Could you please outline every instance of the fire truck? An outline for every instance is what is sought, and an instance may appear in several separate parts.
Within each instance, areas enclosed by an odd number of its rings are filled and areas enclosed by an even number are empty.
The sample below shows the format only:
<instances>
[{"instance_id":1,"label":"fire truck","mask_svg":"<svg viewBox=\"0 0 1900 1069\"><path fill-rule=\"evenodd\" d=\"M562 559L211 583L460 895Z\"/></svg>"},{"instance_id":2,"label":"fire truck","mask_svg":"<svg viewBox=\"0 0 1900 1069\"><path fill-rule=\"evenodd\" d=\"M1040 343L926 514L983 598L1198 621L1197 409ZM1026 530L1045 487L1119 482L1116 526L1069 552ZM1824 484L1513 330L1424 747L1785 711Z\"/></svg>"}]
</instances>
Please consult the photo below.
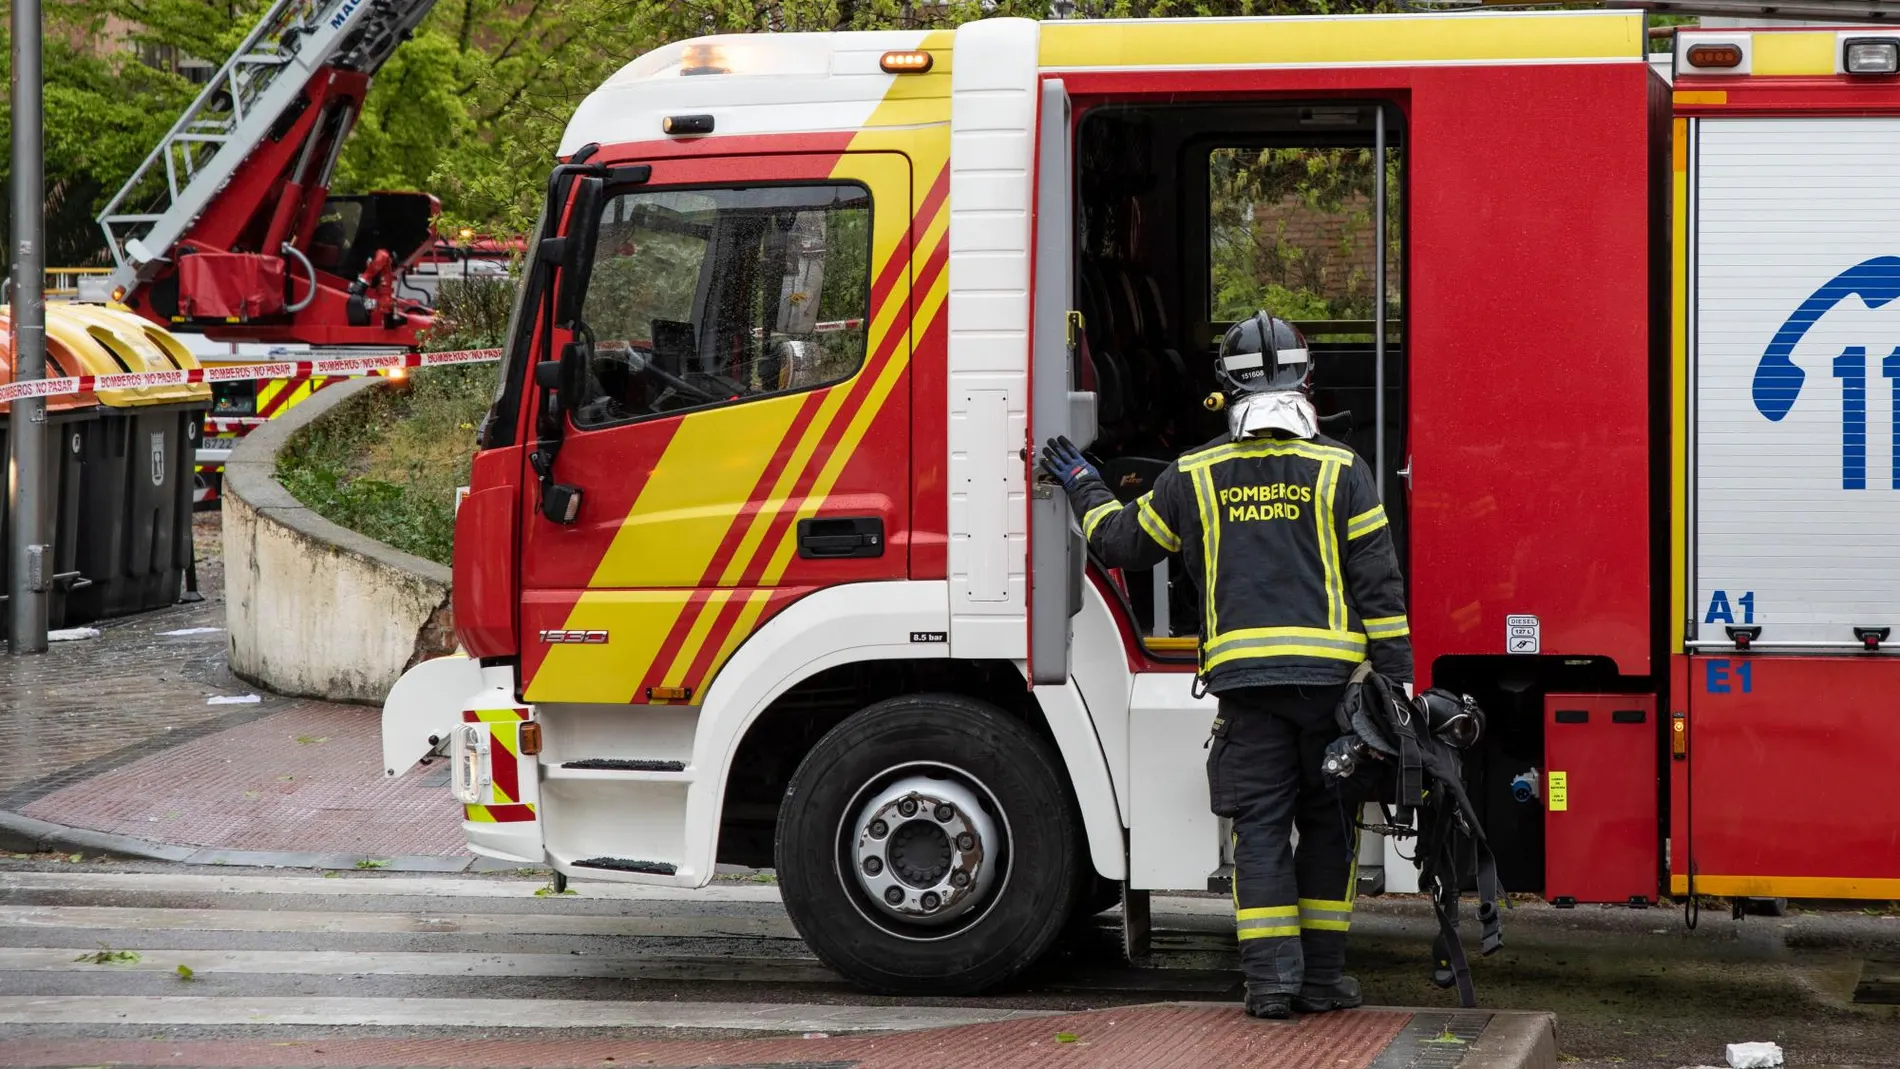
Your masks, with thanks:
<instances>
[{"instance_id":1,"label":"fire truck","mask_svg":"<svg viewBox=\"0 0 1900 1069\"><path fill-rule=\"evenodd\" d=\"M1037 445L1060 433L1085 445L1123 500L1137 500L1172 457L1225 431L1204 403L1225 322L1289 289L1253 286L1320 193L1275 179L1289 169L1333 181L1360 224L1336 268L1361 289L1306 319L1327 426L1374 465L1406 570L1419 681L1475 695L1489 722L1466 767L1507 887L1564 905L1686 898L1900 898L1900 804L1879 787L1900 749L1893 630L1900 602L1900 436L1900 416L1900 252L1900 36L1877 27L1683 30L1658 70L1641 11L1482 13L1151 21L976 21L952 31L725 36L675 43L634 60L580 104L561 144L455 541L453 613L465 655L419 664L390 693L383 718L387 773L445 753L471 851L590 879L701 886L721 863L775 867L789 916L820 958L860 985L892 992L966 993L1003 981L1039 958L1068 923L1119 902L1130 952L1143 949L1150 892L1225 887L1231 856L1202 771L1214 699L1196 696L1197 582L1175 560L1138 574L1091 564L1064 497L1036 468ZM1417 887L1402 841L1365 839L1361 893Z\"/></svg>"}]
</instances>

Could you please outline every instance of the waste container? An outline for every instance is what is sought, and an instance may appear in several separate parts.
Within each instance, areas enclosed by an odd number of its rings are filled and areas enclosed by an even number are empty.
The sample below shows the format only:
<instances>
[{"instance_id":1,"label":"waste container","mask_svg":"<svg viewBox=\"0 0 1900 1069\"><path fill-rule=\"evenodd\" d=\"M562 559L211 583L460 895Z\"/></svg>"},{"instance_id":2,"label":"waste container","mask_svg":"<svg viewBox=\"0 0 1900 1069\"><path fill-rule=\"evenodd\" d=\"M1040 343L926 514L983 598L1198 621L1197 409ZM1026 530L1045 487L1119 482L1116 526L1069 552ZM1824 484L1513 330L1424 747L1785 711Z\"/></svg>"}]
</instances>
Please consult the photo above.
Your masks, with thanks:
<instances>
[{"instance_id":1,"label":"waste container","mask_svg":"<svg viewBox=\"0 0 1900 1069\"><path fill-rule=\"evenodd\" d=\"M140 387L49 399L49 422L56 421L58 448L49 450L48 492L58 504L53 518L56 568L50 617L52 626L65 626L167 606L176 601L192 557L191 523L194 457L211 393L204 384ZM197 368L193 355L165 330L125 310L96 305L54 304L47 307L48 375L108 374Z\"/></svg>"},{"instance_id":2,"label":"waste container","mask_svg":"<svg viewBox=\"0 0 1900 1069\"><path fill-rule=\"evenodd\" d=\"M96 421L103 408L92 395L46 397L47 442L40 486L49 503L50 557L44 564L50 571L49 626L66 627L71 621L66 600L73 589L88 584L77 566L77 541L86 445L97 429ZM0 499L0 568L0 605L10 590L13 536L11 512ZM0 384L13 381L12 335L9 306L0 306ZM12 404L0 403L0 473L12 471L10 430ZM48 338L47 376L66 375L64 368L77 365Z\"/></svg>"}]
</instances>

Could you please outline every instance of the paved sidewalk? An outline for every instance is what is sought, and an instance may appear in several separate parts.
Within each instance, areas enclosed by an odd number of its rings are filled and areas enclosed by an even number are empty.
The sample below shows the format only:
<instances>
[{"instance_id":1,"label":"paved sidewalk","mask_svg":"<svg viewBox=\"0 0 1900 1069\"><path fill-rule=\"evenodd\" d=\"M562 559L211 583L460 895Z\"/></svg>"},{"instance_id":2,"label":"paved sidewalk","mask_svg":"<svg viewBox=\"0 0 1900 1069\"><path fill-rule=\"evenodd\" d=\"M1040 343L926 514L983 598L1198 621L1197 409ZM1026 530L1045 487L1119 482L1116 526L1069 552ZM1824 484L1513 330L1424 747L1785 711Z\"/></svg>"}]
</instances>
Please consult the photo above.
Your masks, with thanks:
<instances>
[{"instance_id":1,"label":"paved sidewalk","mask_svg":"<svg viewBox=\"0 0 1900 1069\"><path fill-rule=\"evenodd\" d=\"M99 638L55 643L45 657L0 658L0 725L12 741L15 759L0 766L0 811L59 825L202 850L173 850L169 856L203 862L230 860L225 851L302 852L284 863L351 863L356 857L421 859L422 867L456 868L466 863L456 810L442 788L447 765L424 766L392 782L381 774L379 710L275 696L234 677L227 666L219 514L200 513L194 526L202 602L99 623ZM251 698L254 702L213 705L213 698Z\"/></svg>"}]
</instances>

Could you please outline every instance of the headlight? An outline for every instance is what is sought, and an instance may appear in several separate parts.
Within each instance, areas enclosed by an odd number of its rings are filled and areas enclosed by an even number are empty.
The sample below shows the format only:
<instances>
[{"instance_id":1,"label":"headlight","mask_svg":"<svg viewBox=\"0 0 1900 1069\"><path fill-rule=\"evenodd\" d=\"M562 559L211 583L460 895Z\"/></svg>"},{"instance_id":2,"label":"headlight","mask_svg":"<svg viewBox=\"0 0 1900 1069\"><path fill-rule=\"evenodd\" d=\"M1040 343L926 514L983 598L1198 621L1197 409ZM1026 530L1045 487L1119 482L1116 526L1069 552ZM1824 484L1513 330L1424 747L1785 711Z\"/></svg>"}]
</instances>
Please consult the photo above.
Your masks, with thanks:
<instances>
[{"instance_id":1,"label":"headlight","mask_svg":"<svg viewBox=\"0 0 1900 1069\"><path fill-rule=\"evenodd\" d=\"M490 779L488 765L488 741L486 733L477 725L464 725L455 735L452 783L452 792L457 801L465 805L479 804Z\"/></svg>"},{"instance_id":2,"label":"headlight","mask_svg":"<svg viewBox=\"0 0 1900 1069\"><path fill-rule=\"evenodd\" d=\"M1890 74L1900 73L1900 38L1847 38L1844 43L1844 69L1851 74Z\"/></svg>"}]
</instances>

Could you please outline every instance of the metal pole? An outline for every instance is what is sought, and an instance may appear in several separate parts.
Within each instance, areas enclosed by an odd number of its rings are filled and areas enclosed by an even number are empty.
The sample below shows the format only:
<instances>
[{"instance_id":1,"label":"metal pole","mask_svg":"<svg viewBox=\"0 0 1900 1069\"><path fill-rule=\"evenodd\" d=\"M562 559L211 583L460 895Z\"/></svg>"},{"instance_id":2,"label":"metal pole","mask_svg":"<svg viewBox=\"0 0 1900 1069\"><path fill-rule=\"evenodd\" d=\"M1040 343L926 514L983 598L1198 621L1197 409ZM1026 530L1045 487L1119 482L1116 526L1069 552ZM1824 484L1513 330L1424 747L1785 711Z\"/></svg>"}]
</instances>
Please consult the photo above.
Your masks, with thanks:
<instances>
[{"instance_id":1,"label":"metal pole","mask_svg":"<svg viewBox=\"0 0 1900 1069\"><path fill-rule=\"evenodd\" d=\"M1380 500L1384 499L1386 478L1386 335L1387 240L1386 203L1387 192L1385 115L1382 104L1375 107L1374 138L1374 227L1375 231L1374 258L1375 303L1374 312L1374 372L1375 470Z\"/></svg>"},{"instance_id":2,"label":"metal pole","mask_svg":"<svg viewBox=\"0 0 1900 1069\"><path fill-rule=\"evenodd\" d=\"M12 0L12 150L11 161L13 261L10 318L13 334L13 371L16 382L42 379L45 371L41 29L41 0ZM47 650L49 562L45 560L45 399L27 398L12 401L9 422L9 508L12 521L9 578L10 652L16 655Z\"/></svg>"}]
</instances>

